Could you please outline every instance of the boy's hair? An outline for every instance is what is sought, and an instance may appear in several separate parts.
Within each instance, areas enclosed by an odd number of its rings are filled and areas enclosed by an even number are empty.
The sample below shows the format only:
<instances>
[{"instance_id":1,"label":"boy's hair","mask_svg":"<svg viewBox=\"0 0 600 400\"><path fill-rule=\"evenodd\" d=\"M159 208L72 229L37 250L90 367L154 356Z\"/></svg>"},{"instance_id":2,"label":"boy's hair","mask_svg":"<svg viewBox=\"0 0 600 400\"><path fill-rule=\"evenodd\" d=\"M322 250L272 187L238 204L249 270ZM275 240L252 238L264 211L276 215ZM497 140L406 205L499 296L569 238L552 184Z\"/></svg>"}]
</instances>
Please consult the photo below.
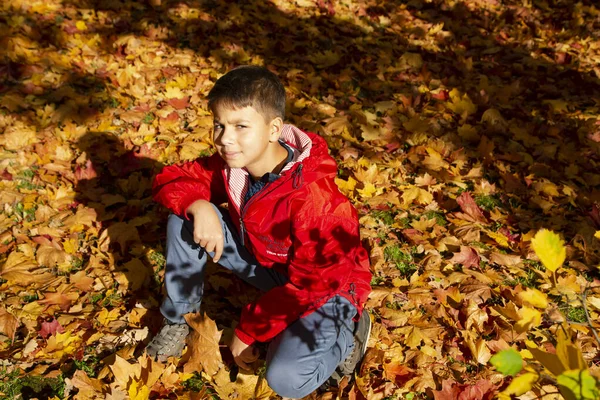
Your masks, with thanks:
<instances>
[{"instance_id":1,"label":"boy's hair","mask_svg":"<svg viewBox=\"0 0 600 400\"><path fill-rule=\"evenodd\" d=\"M265 118L266 122L278 117L284 119L285 115L285 90L279 78L273 73L264 67L249 65L245 65L233 69L218 79L208 95L208 107L213 111L215 106L222 106L236 108L252 107Z\"/></svg>"}]
</instances>

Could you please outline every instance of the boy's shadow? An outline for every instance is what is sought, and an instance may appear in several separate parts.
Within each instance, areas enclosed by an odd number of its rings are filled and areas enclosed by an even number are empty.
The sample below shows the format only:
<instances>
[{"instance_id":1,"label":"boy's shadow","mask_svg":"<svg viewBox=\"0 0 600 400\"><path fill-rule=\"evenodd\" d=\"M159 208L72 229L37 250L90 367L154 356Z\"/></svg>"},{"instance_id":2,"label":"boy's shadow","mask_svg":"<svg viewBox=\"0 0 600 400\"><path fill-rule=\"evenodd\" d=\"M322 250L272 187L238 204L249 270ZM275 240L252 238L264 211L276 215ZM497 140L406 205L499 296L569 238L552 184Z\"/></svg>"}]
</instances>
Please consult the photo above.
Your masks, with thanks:
<instances>
[{"instance_id":1,"label":"boy's shadow","mask_svg":"<svg viewBox=\"0 0 600 400\"><path fill-rule=\"evenodd\" d=\"M128 284L119 283L118 291L124 295L129 295L133 292L146 291L149 297L158 284L152 277L156 272L157 263L150 259L146 251L147 246L161 249L164 236L166 216L152 199L151 187L154 175L160 171L163 165L154 159L159 155L147 145L137 146L130 142L123 141L114 134L106 132L87 132L77 143L80 153L75 165L76 197L77 202L95 210L100 228L98 234L98 250L94 249L90 255L89 269L101 267L105 272L114 271L122 272L127 279Z\"/></svg>"}]
</instances>

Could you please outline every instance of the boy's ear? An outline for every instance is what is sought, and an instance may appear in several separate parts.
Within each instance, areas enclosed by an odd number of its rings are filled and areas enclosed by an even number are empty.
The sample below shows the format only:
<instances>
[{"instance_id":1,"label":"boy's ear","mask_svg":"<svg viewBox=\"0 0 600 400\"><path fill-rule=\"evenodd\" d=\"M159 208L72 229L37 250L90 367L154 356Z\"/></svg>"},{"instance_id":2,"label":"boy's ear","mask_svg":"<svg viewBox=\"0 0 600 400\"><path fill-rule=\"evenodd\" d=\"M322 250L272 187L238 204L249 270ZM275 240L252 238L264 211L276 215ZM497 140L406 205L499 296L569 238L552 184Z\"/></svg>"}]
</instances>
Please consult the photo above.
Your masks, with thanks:
<instances>
[{"instance_id":1,"label":"boy's ear","mask_svg":"<svg viewBox=\"0 0 600 400\"><path fill-rule=\"evenodd\" d=\"M282 118L278 117L275 117L270 123L269 130L270 128L270 136L269 141L272 142L277 142L279 139L281 135L283 127L283 122Z\"/></svg>"}]
</instances>

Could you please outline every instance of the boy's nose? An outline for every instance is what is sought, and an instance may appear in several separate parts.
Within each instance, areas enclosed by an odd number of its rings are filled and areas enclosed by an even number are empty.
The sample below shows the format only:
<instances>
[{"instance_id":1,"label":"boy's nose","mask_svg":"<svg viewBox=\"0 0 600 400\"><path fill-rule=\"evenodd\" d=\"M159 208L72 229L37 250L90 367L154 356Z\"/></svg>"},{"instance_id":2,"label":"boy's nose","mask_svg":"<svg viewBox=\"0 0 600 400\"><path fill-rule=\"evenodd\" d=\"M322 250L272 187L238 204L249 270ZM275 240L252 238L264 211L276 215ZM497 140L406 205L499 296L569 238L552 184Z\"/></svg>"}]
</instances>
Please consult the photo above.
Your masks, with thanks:
<instances>
[{"instance_id":1,"label":"boy's nose","mask_svg":"<svg viewBox=\"0 0 600 400\"><path fill-rule=\"evenodd\" d=\"M223 145L227 145L232 144L234 140L233 129L234 128L223 127L223 129L220 136L220 141Z\"/></svg>"}]
</instances>

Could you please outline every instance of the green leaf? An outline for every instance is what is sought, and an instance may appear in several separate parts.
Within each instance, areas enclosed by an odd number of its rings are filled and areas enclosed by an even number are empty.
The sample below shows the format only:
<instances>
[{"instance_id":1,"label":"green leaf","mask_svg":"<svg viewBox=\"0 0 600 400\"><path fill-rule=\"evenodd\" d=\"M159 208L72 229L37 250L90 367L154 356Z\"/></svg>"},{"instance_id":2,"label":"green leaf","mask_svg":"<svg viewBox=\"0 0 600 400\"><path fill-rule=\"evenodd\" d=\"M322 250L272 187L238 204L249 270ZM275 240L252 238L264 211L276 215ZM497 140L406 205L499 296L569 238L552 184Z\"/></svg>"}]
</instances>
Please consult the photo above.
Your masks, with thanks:
<instances>
[{"instance_id":1,"label":"green leaf","mask_svg":"<svg viewBox=\"0 0 600 400\"><path fill-rule=\"evenodd\" d=\"M557 377L557 382L561 393L566 400L591 400L600 398L600 393L597 387L597 383L595 378L591 376L588 370L584 369L585 370L569 370Z\"/></svg>"},{"instance_id":2,"label":"green leaf","mask_svg":"<svg viewBox=\"0 0 600 400\"><path fill-rule=\"evenodd\" d=\"M538 231L531 242L534 251L544 266L550 271L554 272L564 263L566 256L566 249L564 245L564 241L560 239L559 235L551 231L544 229Z\"/></svg>"},{"instance_id":3,"label":"green leaf","mask_svg":"<svg viewBox=\"0 0 600 400\"><path fill-rule=\"evenodd\" d=\"M507 375L513 376L520 372L522 368L522 363L523 361L521 355L514 349L510 348L510 349L503 350L494 355L490 360L490 363L501 373L506 376Z\"/></svg>"}]
</instances>

